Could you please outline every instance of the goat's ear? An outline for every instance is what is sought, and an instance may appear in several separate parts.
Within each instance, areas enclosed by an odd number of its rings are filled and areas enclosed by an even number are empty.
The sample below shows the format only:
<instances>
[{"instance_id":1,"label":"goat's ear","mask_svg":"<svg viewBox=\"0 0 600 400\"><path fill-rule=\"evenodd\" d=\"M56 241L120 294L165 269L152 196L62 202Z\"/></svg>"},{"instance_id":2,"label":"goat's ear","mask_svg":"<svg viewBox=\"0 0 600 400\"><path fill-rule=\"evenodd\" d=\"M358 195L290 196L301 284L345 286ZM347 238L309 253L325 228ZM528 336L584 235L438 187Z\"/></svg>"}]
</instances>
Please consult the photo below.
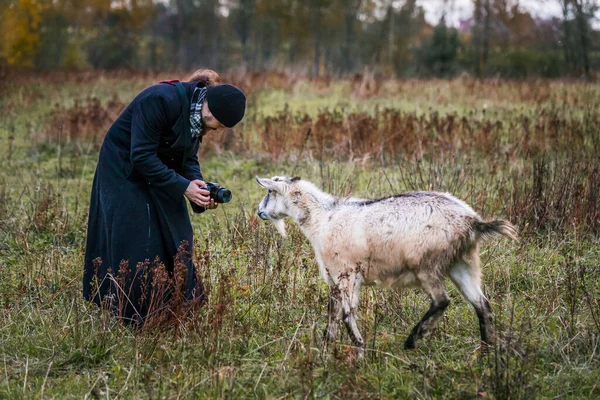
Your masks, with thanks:
<instances>
[{"instance_id":1,"label":"goat's ear","mask_svg":"<svg viewBox=\"0 0 600 400\"><path fill-rule=\"evenodd\" d=\"M256 182L263 187L267 189L272 189L274 185L274 183L271 179L263 178L256 177Z\"/></svg>"},{"instance_id":2,"label":"goat's ear","mask_svg":"<svg viewBox=\"0 0 600 400\"><path fill-rule=\"evenodd\" d=\"M284 193L286 185L281 182L278 182L271 179L266 178L262 178L256 177L256 180L258 184L267 189L272 190L279 193Z\"/></svg>"}]
</instances>

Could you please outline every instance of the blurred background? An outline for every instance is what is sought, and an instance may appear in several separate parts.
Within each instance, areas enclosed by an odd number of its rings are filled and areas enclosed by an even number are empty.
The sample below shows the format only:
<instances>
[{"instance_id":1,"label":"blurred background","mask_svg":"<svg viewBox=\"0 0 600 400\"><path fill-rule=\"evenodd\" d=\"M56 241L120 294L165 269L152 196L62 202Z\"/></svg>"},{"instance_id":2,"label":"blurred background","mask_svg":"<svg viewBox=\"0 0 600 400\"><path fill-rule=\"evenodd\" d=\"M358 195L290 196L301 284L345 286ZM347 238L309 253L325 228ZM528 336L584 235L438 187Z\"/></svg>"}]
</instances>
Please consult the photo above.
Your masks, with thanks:
<instances>
[{"instance_id":1,"label":"blurred background","mask_svg":"<svg viewBox=\"0 0 600 400\"><path fill-rule=\"evenodd\" d=\"M472 399L600 398L600 156L600 0L121 0L0 0L0 321L0 399L43 398L191 398ZM190 313L171 328L132 330L82 298L81 274L85 249L90 194L101 145L109 126L140 91L162 79L183 79L197 68L210 68L246 92L249 107L243 121L234 128L208 135L198 154L204 177L232 190L233 202L193 218L195 259L210 297L208 304L197 313ZM484 290L492 303L498 346L479 353L476 316L458 292L449 286L452 303L434 335L414 352L404 352L402 342L430 304L421 291L364 290L361 298L359 328L367 341L368 355L360 367L348 364L351 340L344 331L325 355L319 335L327 320L328 286L321 280L312 247L294 223L288 223L288 238L283 238L255 213L265 192L254 180L255 176L298 175L335 195L377 198L409 191L431 190L451 193L469 204L486 219L506 218L518 226L521 242L493 241L481 248Z\"/></svg>"},{"instance_id":2,"label":"blurred background","mask_svg":"<svg viewBox=\"0 0 600 400\"><path fill-rule=\"evenodd\" d=\"M4 70L24 69L50 70L61 69L126 69L139 71L191 70L197 67L211 68L221 72L236 71L283 70L308 76L345 76L366 71L388 77L449 77L465 74L480 77L528 78L533 77L593 77L600 68L599 0L213 0L0 0L0 65Z\"/></svg>"}]
</instances>

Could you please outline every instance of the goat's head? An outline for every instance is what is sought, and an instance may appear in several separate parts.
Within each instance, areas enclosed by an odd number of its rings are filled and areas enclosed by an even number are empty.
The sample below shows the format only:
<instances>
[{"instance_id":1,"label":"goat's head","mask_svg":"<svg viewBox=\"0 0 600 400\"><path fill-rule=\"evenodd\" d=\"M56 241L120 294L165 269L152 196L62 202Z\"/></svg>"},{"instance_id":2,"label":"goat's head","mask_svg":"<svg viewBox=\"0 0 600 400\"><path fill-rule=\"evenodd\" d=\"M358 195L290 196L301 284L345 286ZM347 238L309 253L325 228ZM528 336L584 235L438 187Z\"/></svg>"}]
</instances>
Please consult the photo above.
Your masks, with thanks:
<instances>
[{"instance_id":1,"label":"goat's head","mask_svg":"<svg viewBox=\"0 0 600 400\"><path fill-rule=\"evenodd\" d=\"M258 216L264 220L271 220L275 225L278 231L284 236L286 236L284 218L288 216L293 216L294 208L294 204L289 198L289 194L295 183L301 179L297 177L287 177L277 176L270 179L266 178L255 178L260 185L268 190L267 194L262 200L258 207Z\"/></svg>"}]
</instances>

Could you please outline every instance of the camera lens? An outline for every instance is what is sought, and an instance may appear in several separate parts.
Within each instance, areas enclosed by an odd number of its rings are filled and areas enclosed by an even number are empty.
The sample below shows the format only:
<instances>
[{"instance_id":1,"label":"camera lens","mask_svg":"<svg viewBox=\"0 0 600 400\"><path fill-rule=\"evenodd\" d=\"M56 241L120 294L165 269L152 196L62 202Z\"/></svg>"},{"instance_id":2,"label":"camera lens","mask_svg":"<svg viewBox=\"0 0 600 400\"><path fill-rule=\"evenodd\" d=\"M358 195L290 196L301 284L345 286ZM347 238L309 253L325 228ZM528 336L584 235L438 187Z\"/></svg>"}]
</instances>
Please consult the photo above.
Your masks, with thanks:
<instances>
[{"instance_id":1,"label":"camera lens","mask_svg":"<svg viewBox=\"0 0 600 400\"><path fill-rule=\"evenodd\" d=\"M223 189L221 189L218 190L217 197L218 197L217 202L226 203L230 202L232 196L230 190L221 188Z\"/></svg>"}]
</instances>

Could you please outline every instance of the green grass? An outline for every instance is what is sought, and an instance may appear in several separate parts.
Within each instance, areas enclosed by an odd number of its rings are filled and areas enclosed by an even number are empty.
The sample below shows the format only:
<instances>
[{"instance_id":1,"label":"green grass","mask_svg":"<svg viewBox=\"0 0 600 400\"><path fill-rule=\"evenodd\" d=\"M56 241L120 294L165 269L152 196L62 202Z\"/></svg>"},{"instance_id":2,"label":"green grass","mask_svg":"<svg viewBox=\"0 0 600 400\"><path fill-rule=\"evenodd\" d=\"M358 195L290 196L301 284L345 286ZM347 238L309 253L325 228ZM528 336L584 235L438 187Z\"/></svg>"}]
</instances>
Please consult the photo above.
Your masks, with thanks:
<instances>
[{"instance_id":1,"label":"green grass","mask_svg":"<svg viewBox=\"0 0 600 400\"><path fill-rule=\"evenodd\" d=\"M0 398L303 398L310 397L343 398L596 398L600 396L600 241L596 231L575 221L528 230L517 211L514 221L525 233L520 243L488 242L482 248L484 290L491 299L499 342L488 353L477 353L479 333L475 313L449 283L451 304L437 331L414 351L402 350L404 338L429 307L424 293L414 289L396 292L365 288L362 293L359 327L367 343L367 358L357 366L349 361L350 341L341 325L339 339L323 354L320 337L326 321L327 287L319 276L310 245L290 223L288 238L280 238L269 224L253 217L263 193L254 176L299 175L335 194L374 197L414 189L449 190L487 217L506 217L509 207L501 191L519 182L510 176L531 180L531 158L495 161L475 152L451 160L432 156L421 161L403 160L362 162L305 158L275 162L267 156L224 153L200 160L205 176L233 190L234 201L214 211L192 217L197 261L209 293L209 303L179 329L134 331L81 299L81 279L89 196L98 150L84 141L67 143L40 134L50 122L55 103L66 109L92 94L106 104L114 95L125 103L140 89L158 79L100 78L89 83L31 82L13 83L1 100L0 139ZM287 89L256 89L249 115L274 115L287 105L293 111L316 115L322 108L372 112L378 106L419 112L459 112L470 118L480 118L469 111L482 104L502 122L523 109L534 114L553 104L563 108L566 118L579 118L584 107L600 107L600 88L596 85L538 82L525 89L518 83L502 84L487 82L469 90L469 82L423 81L385 84L377 94L364 99L355 95L349 82L335 83L325 89L304 82ZM571 153L577 162L594 156L591 146ZM559 160L566 156L549 148L546 157ZM583 186L589 177L579 176Z\"/></svg>"}]
</instances>

